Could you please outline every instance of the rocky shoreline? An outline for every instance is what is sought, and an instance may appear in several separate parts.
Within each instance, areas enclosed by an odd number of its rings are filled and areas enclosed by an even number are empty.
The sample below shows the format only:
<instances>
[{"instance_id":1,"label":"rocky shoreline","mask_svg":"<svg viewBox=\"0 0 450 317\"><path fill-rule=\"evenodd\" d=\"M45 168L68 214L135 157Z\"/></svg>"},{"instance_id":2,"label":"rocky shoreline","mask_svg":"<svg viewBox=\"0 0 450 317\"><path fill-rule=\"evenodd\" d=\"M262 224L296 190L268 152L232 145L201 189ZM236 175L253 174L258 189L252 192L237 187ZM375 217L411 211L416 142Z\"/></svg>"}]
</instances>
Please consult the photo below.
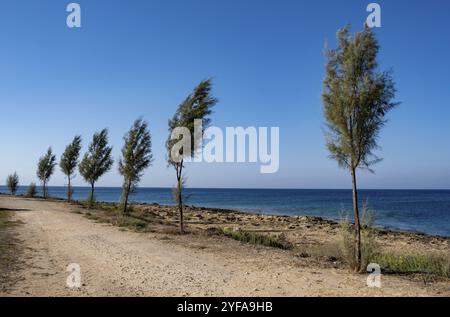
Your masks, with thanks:
<instances>
[{"instance_id":1,"label":"rocky shoreline","mask_svg":"<svg viewBox=\"0 0 450 317\"><path fill-rule=\"evenodd\" d=\"M325 243L335 242L339 235L340 225L337 221L324 219L320 217L271 215L259 214L227 209L190 206L185 206L185 222L192 229L201 229L205 230L212 227L229 227L238 230L253 232L283 234L285 238L295 245ZM415 251L450 251L450 237L433 236L421 233L394 230L379 228L372 229L379 244L386 248L402 250L406 248ZM178 214L175 207L152 203L154 204L134 204L135 209L148 212L174 224L178 221Z\"/></svg>"}]
</instances>

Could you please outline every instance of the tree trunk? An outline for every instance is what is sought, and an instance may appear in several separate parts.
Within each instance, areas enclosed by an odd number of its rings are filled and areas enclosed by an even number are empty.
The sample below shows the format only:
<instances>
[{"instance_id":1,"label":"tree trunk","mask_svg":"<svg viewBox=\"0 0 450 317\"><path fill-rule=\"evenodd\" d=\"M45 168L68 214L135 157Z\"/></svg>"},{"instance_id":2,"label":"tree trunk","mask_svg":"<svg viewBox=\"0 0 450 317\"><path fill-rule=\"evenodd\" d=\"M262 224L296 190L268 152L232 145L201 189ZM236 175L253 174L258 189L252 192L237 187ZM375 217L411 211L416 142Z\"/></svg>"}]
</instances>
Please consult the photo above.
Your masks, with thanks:
<instances>
[{"instance_id":1,"label":"tree trunk","mask_svg":"<svg viewBox=\"0 0 450 317\"><path fill-rule=\"evenodd\" d=\"M91 194L89 203L92 207L93 206L94 200L94 183L91 183Z\"/></svg>"},{"instance_id":2,"label":"tree trunk","mask_svg":"<svg viewBox=\"0 0 450 317\"><path fill-rule=\"evenodd\" d=\"M68 197L68 201L70 204L71 200L71 179L69 174L68 179L68 194L67 192Z\"/></svg>"},{"instance_id":3,"label":"tree trunk","mask_svg":"<svg viewBox=\"0 0 450 317\"><path fill-rule=\"evenodd\" d=\"M47 198L46 189L46 182L44 179L43 184L43 198L46 199Z\"/></svg>"},{"instance_id":4,"label":"tree trunk","mask_svg":"<svg viewBox=\"0 0 450 317\"><path fill-rule=\"evenodd\" d=\"M183 205L181 189L179 186L178 204L179 211L180 215L180 233L183 234L184 234L184 226L183 209ZM181 180L180 178L179 183Z\"/></svg>"},{"instance_id":5,"label":"tree trunk","mask_svg":"<svg viewBox=\"0 0 450 317\"><path fill-rule=\"evenodd\" d=\"M183 234L184 234L184 224L183 209L182 190L182 173L183 165L183 161L182 159L179 169L179 171L177 167L177 176L178 196L178 206L180 217L180 233Z\"/></svg>"},{"instance_id":6,"label":"tree trunk","mask_svg":"<svg viewBox=\"0 0 450 317\"><path fill-rule=\"evenodd\" d=\"M131 188L131 183L129 180L127 186L125 190L126 190L124 200L123 213L125 214L127 213L127 209L129 193Z\"/></svg>"},{"instance_id":7,"label":"tree trunk","mask_svg":"<svg viewBox=\"0 0 450 317\"><path fill-rule=\"evenodd\" d=\"M358 202L358 197L356 177L356 169L353 168L351 172L352 174L352 180L353 202L354 211L355 229L355 250L354 248L355 254L355 271L360 271L361 269L361 241L360 222Z\"/></svg>"}]
</instances>

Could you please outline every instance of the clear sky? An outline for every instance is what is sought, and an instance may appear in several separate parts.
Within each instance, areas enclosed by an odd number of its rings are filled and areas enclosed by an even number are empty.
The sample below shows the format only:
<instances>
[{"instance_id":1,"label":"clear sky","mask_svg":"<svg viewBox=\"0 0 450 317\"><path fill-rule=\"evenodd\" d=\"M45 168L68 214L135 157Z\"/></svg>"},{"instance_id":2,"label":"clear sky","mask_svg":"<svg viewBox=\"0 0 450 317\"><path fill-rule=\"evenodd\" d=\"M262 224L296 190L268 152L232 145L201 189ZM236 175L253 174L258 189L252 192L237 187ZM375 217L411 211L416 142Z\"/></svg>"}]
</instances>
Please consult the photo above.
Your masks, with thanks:
<instances>
[{"instance_id":1,"label":"clear sky","mask_svg":"<svg viewBox=\"0 0 450 317\"><path fill-rule=\"evenodd\" d=\"M142 116L149 121L153 138L155 162L146 173L141 186L171 187L175 181L174 170L166 168L164 144L167 134L167 121L181 101L201 79L212 77L215 85L214 93L220 101L213 116L215 126L280 126L280 170L277 174L261 175L258 164L194 164L187 167L188 185L194 187L340 188L350 188L350 176L328 158L324 140L321 94L325 60L323 54L325 40L334 47L336 31L349 22L353 31L360 31L367 16L366 7L371 1L349 0L342 1L258 0L79 0L82 10L82 29L69 29L66 25L66 5L71 1L57 0L4 0L0 5L0 184L10 172L18 171L23 185L36 180L35 171L38 159L51 144L58 157L76 133L84 136L84 151L94 132L108 126L116 160L119 156L123 136L135 118ZM360 187L368 188L450 188L450 17L449 0L378 1L382 8L382 28L375 30L381 45L380 66L384 69L392 68L398 91L397 98L403 104L389 115L390 120L380 137L382 162L375 167L376 174L360 173ZM116 166L97 183L101 186L119 186L121 182ZM65 180L58 168L49 185L65 185ZM74 181L75 185L85 185L79 175Z\"/></svg>"}]
</instances>

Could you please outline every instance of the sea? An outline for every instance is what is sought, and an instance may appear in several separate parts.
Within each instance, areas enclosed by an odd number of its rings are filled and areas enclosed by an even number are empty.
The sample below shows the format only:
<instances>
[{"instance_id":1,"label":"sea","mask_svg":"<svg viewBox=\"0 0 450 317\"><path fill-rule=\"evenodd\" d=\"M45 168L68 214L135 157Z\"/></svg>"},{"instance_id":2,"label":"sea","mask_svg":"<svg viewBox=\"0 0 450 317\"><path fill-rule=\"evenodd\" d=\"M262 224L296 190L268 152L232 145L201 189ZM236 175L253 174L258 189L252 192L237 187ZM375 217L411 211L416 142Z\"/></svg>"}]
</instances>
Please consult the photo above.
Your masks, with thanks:
<instances>
[{"instance_id":1,"label":"sea","mask_svg":"<svg viewBox=\"0 0 450 317\"><path fill-rule=\"evenodd\" d=\"M348 214L349 220L353 219L351 190L320 189L219 189L185 188L187 198L186 204L196 206L239 210L245 212L275 215L302 216L316 216L332 220L339 220L345 218ZM360 205L367 205L375 219L374 226L394 230L417 232L432 235L450 237L450 190L359 190ZM172 188L138 188L132 196L131 201L138 203L173 205ZM110 202L119 202L121 195L121 188L115 187L98 187L95 194L97 201ZM90 187L74 187L73 199L78 200L85 200L89 196ZM56 198L66 198L66 187L49 187L49 195ZM26 187L19 187L18 195L26 193ZM7 187L0 186L0 193L7 193Z\"/></svg>"}]
</instances>

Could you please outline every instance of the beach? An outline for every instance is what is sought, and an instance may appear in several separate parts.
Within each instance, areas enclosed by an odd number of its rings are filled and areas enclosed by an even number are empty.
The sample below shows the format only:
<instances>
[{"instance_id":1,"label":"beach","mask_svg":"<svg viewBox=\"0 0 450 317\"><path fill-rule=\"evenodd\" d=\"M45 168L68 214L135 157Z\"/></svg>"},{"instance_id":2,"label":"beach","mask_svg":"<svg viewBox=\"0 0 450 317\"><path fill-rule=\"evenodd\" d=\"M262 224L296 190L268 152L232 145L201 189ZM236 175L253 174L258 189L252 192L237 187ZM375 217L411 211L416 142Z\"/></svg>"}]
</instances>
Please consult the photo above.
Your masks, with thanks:
<instances>
[{"instance_id":1,"label":"beach","mask_svg":"<svg viewBox=\"0 0 450 317\"><path fill-rule=\"evenodd\" d=\"M382 274L382 287L368 287L366 282L368 274L356 274L341 266L336 259L321 259L308 255L309 250L316 245L327 245L337 239L340 226L334 222L312 217L291 217L267 216L201 208L186 208L186 220L189 234L177 235L177 216L174 208L157 204L133 206L135 218L143 220L153 219L147 230L133 230L126 226L118 227L107 221L108 207L97 211L87 209L80 205L53 200L30 199L0 195L0 210L11 212L14 220L20 224L11 229L20 242L17 246L18 264L2 274L0 296L450 296L450 284L447 278L427 280L408 275ZM386 248L393 250L404 250L449 252L449 239L410 233L402 233L379 230L376 239ZM287 250L239 242L224 235L213 234L223 228L280 235L295 248ZM78 263L81 269L81 287L74 289L67 288L66 281L70 273L65 270L70 263Z\"/></svg>"}]
</instances>

